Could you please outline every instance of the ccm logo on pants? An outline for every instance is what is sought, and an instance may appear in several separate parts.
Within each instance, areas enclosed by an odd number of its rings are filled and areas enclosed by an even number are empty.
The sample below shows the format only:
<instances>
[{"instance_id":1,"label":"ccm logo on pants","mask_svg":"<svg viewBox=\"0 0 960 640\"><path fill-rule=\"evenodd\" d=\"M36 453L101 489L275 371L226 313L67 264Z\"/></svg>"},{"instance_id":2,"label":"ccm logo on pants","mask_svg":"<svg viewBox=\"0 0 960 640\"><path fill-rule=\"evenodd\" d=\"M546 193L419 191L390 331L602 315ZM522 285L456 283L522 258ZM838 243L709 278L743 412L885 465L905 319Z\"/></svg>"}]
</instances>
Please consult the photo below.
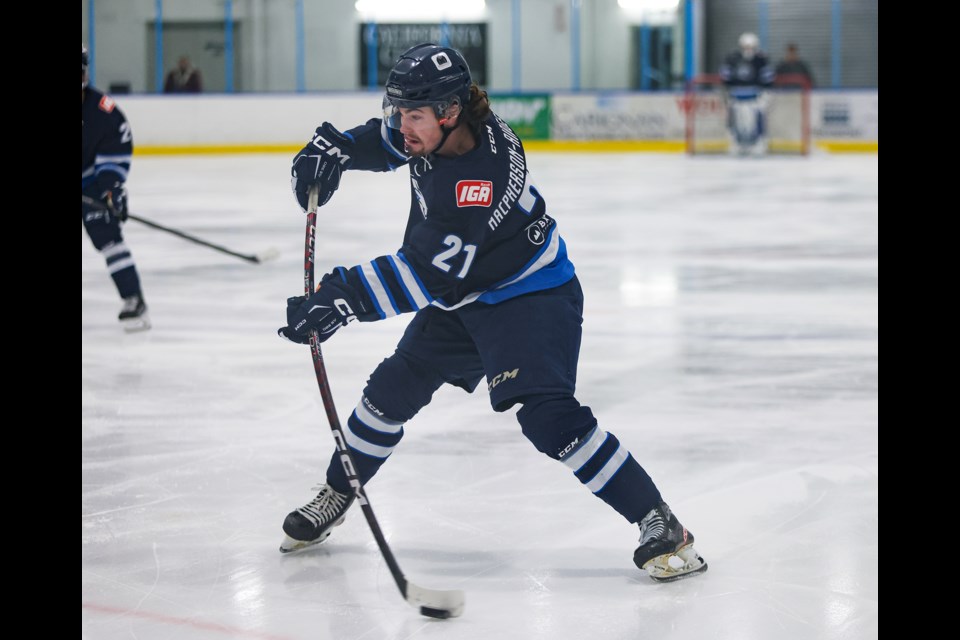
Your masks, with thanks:
<instances>
[{"instance_id":1,"label":"ccm logo on pants","mask_svg":"<svg viewBox=\"0 0 960 640\"><path fill-rule=\"evenodd\" d=\"M492 205L492 182L488 181L472 180L461 180L456 184L457 202L458 207L477 206L482 206L486 207Z\"/></svg>"}]
</instances>

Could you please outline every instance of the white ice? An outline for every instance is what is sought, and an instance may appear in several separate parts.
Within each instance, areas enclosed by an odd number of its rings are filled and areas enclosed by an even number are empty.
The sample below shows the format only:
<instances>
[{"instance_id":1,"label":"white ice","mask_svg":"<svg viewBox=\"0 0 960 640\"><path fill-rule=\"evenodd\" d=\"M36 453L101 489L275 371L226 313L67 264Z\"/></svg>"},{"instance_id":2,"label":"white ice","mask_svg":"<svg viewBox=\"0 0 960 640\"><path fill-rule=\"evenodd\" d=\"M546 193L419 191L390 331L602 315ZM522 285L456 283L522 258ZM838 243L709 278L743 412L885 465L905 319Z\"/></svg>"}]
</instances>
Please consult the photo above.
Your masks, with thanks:
<instances>
[{"instance_id":1,"label":"white ice","mask_svg":"<svg viewBox=\"0 0 960 640\"><path fill-rule=\"evenodd\" d=\"M137 262L154 326L148 333L124 334L115 318L121 305L100 256L82 234L82 637L90 639L382 640L857 639L878 638L878 156L817 154L805 159L690 158L679 155L565 155L530 154L531 173L563 235L586 293L578 395L650 473L710 564L706 575L669 584L654 583L631 563L639 531L589 493L563 466L538 453L523 437L512 413L492 413L483 388L472 394L446 387L406 428L406 437L368 489L375 512L406 577L423 587L466 591L464 616L446 621L425 618L402 600L358 508L326 543L299 554L279 554L283 516L312 498L334 447L308 349L277 339L287 296L303 293L304 218L289 191L289 156L136 157L129 184L132 212L247 254L279 249L279 259L257 266L131 221L125 225L126 240ZM319 217L317 274L398 250L409 205L406 170L391 175L351 172ZM342 421L355 406L368 374L395 346L408 317L371 324L351 324L323 346L324 359Z\"/></svg>"}]
</instances>

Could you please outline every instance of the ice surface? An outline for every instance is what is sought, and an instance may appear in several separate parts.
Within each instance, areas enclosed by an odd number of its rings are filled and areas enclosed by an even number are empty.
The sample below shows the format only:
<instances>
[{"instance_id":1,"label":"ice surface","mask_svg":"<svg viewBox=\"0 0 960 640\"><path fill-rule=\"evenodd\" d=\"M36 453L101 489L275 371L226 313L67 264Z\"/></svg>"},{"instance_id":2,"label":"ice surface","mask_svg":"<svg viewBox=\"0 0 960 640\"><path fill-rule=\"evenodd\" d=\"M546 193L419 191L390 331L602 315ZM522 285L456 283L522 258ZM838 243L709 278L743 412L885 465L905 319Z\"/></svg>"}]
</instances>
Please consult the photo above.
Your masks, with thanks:
<instances>
[{"instance_id":1,"label":"ice surface","mask_svg":"<svg viewBox=\"0 0 960 640\"><path fill-rule=\"evenodd\" d=\"M333 446L308 350L276 338L287 296L303 293L303 216L289 192L289 156L135 157L129 184L132 212L244 253L279 249L279 259L257 266L130 221L124 233L139 267L154 329L125 335L115 317L121 305L100 256L82 233L82 637L90 639L395 640L719 639L742 640L858 639L878 637L878 156L817 154L805 159L690 158L677 155L572 155L530 154L531 173L565 239L587 296L578 395L649 471L711 565L703 577L657 585L631 564L638 531L588 492L563 466L542 456L524 439L512 413L493 414L483 389L472 395L447 387L407 426L404 441L368 488L372 504L406 577L425 588L466 590L464 616L446 621L425 618L401 599L359 509L322 545L298 554L279 554L283 516L313 497ZM318 273L398 250L410 202L406 170L391 174L348 173L333 200L319 212ZM391 351L409 316L372 324L352 324L323 346L327 370L342 420L356 404L367 375Z\"/></svg>"}]
</instances>

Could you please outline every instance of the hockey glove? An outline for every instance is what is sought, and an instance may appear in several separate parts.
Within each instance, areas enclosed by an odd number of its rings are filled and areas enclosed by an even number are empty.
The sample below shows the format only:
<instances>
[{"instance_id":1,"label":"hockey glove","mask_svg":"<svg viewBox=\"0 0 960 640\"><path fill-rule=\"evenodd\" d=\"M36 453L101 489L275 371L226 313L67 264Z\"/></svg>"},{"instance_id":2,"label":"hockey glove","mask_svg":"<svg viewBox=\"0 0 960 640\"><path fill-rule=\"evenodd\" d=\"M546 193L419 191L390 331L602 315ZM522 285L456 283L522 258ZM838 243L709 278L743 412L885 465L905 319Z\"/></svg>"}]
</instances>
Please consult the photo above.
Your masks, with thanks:
<instances>
[{"instance_id":1,"label":"hockey glove","mask_svg":"<svg viewBox=\"0 0 960 640\"><path fill-rule=\"evenodd\" d=\"M121 221L126 221L128 217L128 206L126 189L122 181L109 178L105 179L102 177L84 189L84 194L96 200L100 201L110 214Z\"/></svg>"},{"instance_id":2,"label":"hockey glove","mask_svg":"<svg viewBox=\"0 0 960 640\"><path fill-rule=\"evenodd\" d=\"M124 184L117 182L104 192L101 198L107 205L113 215L117 217L122 223L128 219L128 203L127 194Z\"/></svg>"},{"instance_id":3,"label":"hockey glove","mask_svg":"<svg viewBox=\"0 0 960 640\"><path fill-rule=\"evenodd\" d=\"M279 328L277 332L280 337L301 344L310 344L310 332L316 329L319 342L325 342L339 329L351 321L357 319L354 309L361 310L362 306L352 289L347 286L338 278L331 275L326 275L316 293L309 297L303 296L296 296L287 299L287 326Z\"/></svg>"},{"instance_id":4,"label":"hockey glove","mask_svg":"<svg viewBox=\"0 0 960 640\"><path fill-rule=\"evenodd\" d=\"M305 213L308 208L308 194L311 186L316 185L319 190L318 207L327 203L339 186L342 171L348 169L352 161L351 157L354 141L327 122L317 128L313 139L293 158L291 186L298 203Z\"/></svg>"}]
</instances>

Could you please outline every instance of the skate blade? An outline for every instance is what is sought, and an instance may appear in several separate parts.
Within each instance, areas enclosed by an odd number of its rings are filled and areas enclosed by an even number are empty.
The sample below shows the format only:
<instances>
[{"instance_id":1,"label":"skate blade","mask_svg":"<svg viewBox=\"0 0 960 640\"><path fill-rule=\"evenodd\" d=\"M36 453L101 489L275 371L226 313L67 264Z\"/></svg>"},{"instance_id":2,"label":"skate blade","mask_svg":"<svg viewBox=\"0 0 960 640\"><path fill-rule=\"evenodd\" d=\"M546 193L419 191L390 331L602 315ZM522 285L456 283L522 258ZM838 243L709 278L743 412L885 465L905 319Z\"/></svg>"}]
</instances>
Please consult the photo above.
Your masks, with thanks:
<instances>
[{"instance_id":1,"label":"skate blade","mask_svg":"<svg viewBox=\"0 0 960 640\"><path fill-rule=\"evenodd\" d=\"M317 539L310 541L305 541L297 540L285 535L279 549L280 553L289 553L301 550L322 543L330 536L331 532L328 531Z\"/></svg>"},{"instance_id":2,"label":"skate blade","mask_svg":"<svg viewBox=\"0 0 960 640\"><path fill-rule=\"evenodd\" d=\"M149 330L151 327L150 319L144 314L139 317L121 320L121 324L125 332L131 333Z\"/></svg>"},{"instance_id":3,"label":"skate blade","mask_svg":"<svg viewBox=\"0 0 960 640\"><path fill-rule=\"evenodd\" d=\"M323 542L333 533L333 528L342 525L345 520L345 513L330 527L317 538L313 540L307 541L298 540L291 537L285 533L284 538L279 548L281 553L288 553L300 550Z\"/></svg>"},{"instance_id":4,"label":"skate blade","mask_svg":"<svg viewBox=\"0 0 960 640\"><path fill-rule=\"evenodd\" d=\"M706 571L708 566L704 559L699 555L691 544L672 554L666 554L653 558L643 565L643 569L647 570L649 577L658 582L669 582L697 575Z\"/></svg>"}]
</instances>

